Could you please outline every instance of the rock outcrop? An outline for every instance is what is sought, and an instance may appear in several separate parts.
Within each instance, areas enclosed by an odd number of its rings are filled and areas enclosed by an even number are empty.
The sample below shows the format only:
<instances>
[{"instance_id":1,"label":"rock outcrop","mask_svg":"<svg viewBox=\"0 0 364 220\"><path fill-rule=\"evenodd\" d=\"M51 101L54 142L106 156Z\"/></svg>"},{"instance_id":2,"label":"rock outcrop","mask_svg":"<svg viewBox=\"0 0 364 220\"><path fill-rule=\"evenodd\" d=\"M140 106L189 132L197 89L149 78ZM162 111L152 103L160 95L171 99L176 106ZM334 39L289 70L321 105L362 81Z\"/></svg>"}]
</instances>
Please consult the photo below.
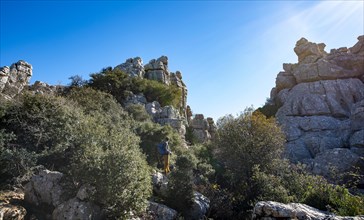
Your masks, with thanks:
<instances>
[{"instance_id":1,"label":"rock outcrop","mask_svg":"<svg viewBox=\"0 0 364 220\"><path fill-rule=\"evenodd\" d=\"M115 67L115 69L119 69L127 73L132 77L138 77L151 80L155 80L170 86L175 86L181 90L181 95L180 102L177 109L171 106L161 106L157 101L149 102L143 94L136 94L130 93L124 105L137 104L144 106L146 110L151 116L155 122L164 125L169 125L174 128L184 137L186 130L187 121L186 120L187 98L187 88L182 79L182 74L180 71L176 71L176 73L170 72L168 68L168 56L162 56L157 59L152 59L149 63L144 66L141 58L138 57L127 59L126 62Z\"/></svg>"},{"instance_id":2,"label":"rock outcrop","mask_svg":"<svg viewBox=\"0 0 364 220\"><path fill-rule=\"evenodd\" d=\"M350 170L353 166L360 165L360 157L364 157L364 36L360 36L357 43L351 48L345 48L333 49L329 54L324 51L325 45L313 43L303 38L298 41L294 50L298 57L299 62L295 64L283 64L283 71L277 75L276 84L271 93L271 99L279 108L276 114L277 119L282 126L287 137L286 154L292 162L301 162L307 164L315 174L330 176L330 172L342 173Z\"/></svg>"},{"instance_id":3,"label":"rock outcrop","mask_svg":"<svg viewBox=\"0 0 364 220\"><path fill-rule=\"evenodd\" d=\"M31 179L30 182L25 185L24 195L24 200L38 211L43 213L52 214L52 219L95 219L93 220L103 219L103 213L100 207L95 204L91 201L91 197L95 191L93 187L86 185L80 187L75 197L67 200L64 199L65 191L62 187L60 182L63 176L63 174L57 171L41 170L38 175L34 175Z\"/></svg>"},{"instance_id":4,"label":"rock outcrop","mask_svg":"<svg viewBox=\"0 0 364 220\"><path fill-rule=\"evenodd\" d=\"M16 63L12 64L10 67L6 66L0 68L0 96L5 98L6 99L10 99L14 97L20 93L23 89L24 87L28 85L30 78L32 75L32 66L28 63L24 61L21 60Z\"/></svg>"},{"instance_id":5,"label":"rock outcrop","mask_svg":"<svg viewBox=\"0 0 364 220\"><path fill-rule=\"evenodd\" d=\"M363 220L364 216L351 217L347 217L335 216L334 214L322 211L309 206L304 204L296 203L285 204L276 202L268 201L261 201L256 204L254 208L253 215L253 220L261 220L290 219L298 219L321 220L327 219L334 220Z\"/></svg>"},{"instance_id":6,"label":"rock outcrop","mask_svg":"<svg viewBox=\"0 0 364 220\"><path fill-rule=\"evenodd\" d=\"M192 128L193 133L197 140L202 143L214 138L217 128L212 118L205 118L203 114L196 114L190 121L190 128Z\"/></svg>"},{"instance_id":7,"label":"rock outcrop","mask_svg":"<svg viewBox=\"0 0 364 220\"><path fill-rule=\"evenodd\" d=\"M50 85L44 82L39 81L35 81L35 83L34 84L27 87L29 91L35 94L43 94L54 95L59 94L63 92L65 88L65 86L58 85L56 86Z\"/></svg>"},{"instance_id":8,"label":"rock outcrop","mask_svg":"<svg viewBox=\"0 0 364 220\"><path fill-rule=\"evenodd\" d=\"M142 60L140 57L136 57L134 58L130 58L125 61L126 62L115 67L115 69L119 69L127 73L131 76L134 77L138 77L143 78L145 73Z\"/></svg>"}]
</instances>

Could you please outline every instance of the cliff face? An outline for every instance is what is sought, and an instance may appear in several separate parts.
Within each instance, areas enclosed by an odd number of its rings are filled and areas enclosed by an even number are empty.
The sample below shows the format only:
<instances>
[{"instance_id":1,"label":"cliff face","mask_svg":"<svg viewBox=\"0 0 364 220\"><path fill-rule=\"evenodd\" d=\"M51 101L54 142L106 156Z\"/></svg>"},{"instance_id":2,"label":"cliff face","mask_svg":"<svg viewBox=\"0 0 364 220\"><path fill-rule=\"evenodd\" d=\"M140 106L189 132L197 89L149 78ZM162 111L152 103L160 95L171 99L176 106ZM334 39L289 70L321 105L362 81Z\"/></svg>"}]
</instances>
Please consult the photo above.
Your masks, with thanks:
<instances>
[{"instance_id":1,"label":"cliff face","mask_svg":"<svg viewBox=\"0 0 364 220\"><path fill-rule=\"evenodd\" d=\"M349 49L345 47L331 50L329 54L324 51L325 44L318 44L310 42L303 38L297 42L294 50L298 57L299 62L295 64L283 64L283 71L277 75L276 84L271 93L271 101L280 107L276 115L277 119L282 126L287 137L286 154L291 161L308 164L314 173L329 176L331 172L341 173L349 170L354 166L360 165L360 157L364 157L364 36L360 36L357 43Z\"/></svg>"}]
</instances>

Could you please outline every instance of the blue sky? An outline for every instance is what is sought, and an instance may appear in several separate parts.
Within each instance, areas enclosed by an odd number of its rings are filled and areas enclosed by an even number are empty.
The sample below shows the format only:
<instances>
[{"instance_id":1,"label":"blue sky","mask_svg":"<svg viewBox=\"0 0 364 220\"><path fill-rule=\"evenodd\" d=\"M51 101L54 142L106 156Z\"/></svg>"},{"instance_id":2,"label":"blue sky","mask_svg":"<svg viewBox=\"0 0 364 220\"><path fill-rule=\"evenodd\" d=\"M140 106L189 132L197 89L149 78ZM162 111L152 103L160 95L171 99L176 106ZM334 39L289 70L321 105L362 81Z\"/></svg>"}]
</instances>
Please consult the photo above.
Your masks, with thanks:
<instances>
[{"instance_id":1,"label":"blue sky","mask_svg":"<svg viewBox=\"0 0 364 220\"><path fill-rule=\"evenodd\" d=\"M188 87L188 102L194 113L202 113L206 116L211 116L216 119L226 114L237 114L252 105L257 108L263 105L275 83L276 74L282 70L282 63L296 63L297 58L293 51L296 41L303 37L314 42L325 42L327 50L344 46L351 47L357 42L357 37L364 34L364 0L354 1L7 1L1 0L0 31L0 66L8 66L21 59L33 64L33 75L31 83L38 80L51 84L67 84L69 76L80 75L87 80L90 73L99 72L103 67L119 65L129 58L138 56L142 58L145 65L150 60L166 54L169 58L169 69L173 71L180 70L183 74L183 79Z\"/></svg>"}]
</instances>

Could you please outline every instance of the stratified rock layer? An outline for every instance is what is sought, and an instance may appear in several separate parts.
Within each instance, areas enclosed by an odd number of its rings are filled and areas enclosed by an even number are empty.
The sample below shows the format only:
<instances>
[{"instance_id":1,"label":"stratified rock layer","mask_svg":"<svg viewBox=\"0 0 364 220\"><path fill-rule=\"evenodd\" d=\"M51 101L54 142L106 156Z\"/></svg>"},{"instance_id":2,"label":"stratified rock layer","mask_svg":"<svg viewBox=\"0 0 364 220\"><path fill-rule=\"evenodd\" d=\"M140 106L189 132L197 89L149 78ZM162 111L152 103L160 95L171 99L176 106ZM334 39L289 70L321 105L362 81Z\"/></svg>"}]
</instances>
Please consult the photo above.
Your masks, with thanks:
<instances>
[{"instance_id":1,"label":"stratified rock layer","mask_svg":"<svg viewBox=\"0 0 364 220\"><path fill-rule=\"evenodd\" d=\"M331 50L329 54L323 50L326 45L313 43L303 38L298 41L294 50L298 57L299 62L295 64L283 64L283 71L277 75L276 84L271 93L271 100L280 107L276 115L277 119L282 126L287 137L286 154L292 162L302 162L308 165L314 173L329 177L332 172L339 174L348 171L354 166L361 166L360 157L364 157L364 36L360 36L357 43L349 49L345 47Z\"/></svg>"}]
</instances>

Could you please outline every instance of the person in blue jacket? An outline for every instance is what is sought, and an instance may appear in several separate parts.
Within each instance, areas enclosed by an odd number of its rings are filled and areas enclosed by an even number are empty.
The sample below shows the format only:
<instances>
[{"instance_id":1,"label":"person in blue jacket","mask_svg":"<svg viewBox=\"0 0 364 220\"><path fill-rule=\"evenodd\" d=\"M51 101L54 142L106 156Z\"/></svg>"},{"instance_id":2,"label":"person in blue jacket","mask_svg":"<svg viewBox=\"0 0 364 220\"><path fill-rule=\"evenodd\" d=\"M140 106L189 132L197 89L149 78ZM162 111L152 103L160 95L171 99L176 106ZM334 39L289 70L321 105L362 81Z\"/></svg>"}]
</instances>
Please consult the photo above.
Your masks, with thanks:
<instances>
[{"instance_id":1,"label":"person in blue jacket","mask_svg":"<svg viewBox=\"0 0 364 220\"><path fill-rule=\"evenodd\" d=\"M170 164L169 163L171 152L169 149L169 138L167 137L166 136L165 140L158 145L158 149L159 153L163 156L164 168L165 175L166 173L167 175L170 171L170 167L169 169Z\"/></svg>"}]
</instances>

